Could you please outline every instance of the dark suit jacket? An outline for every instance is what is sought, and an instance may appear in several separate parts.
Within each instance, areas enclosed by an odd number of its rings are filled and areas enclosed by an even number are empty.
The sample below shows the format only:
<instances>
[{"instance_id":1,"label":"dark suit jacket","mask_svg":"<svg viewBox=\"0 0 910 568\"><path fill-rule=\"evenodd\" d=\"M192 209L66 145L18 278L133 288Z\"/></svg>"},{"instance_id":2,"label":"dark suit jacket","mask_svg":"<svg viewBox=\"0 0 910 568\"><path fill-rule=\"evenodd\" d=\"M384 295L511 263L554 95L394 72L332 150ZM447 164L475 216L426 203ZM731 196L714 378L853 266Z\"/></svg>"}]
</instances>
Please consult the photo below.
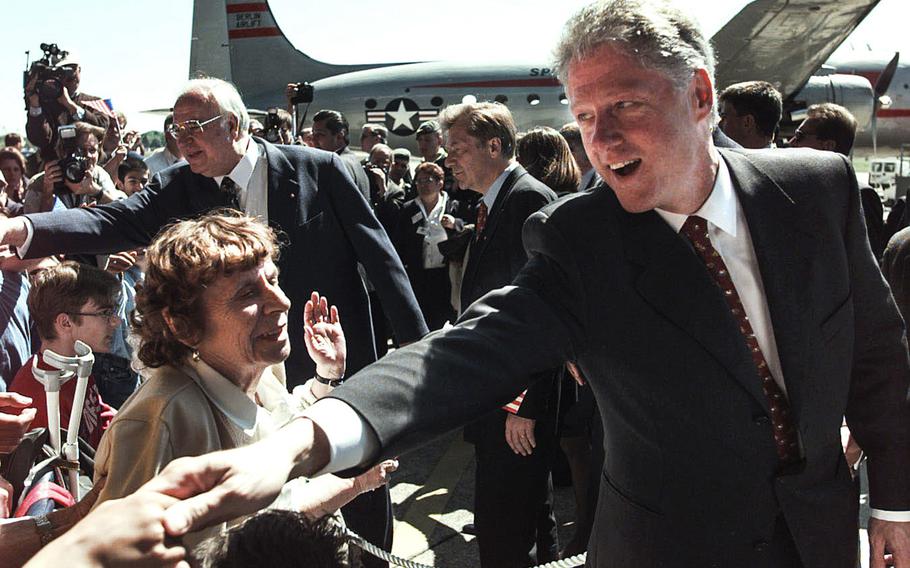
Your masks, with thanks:
<instances>
[{"instance_id":1,"label":"dark suit jacket","mask_svg":"<svg viewBox=\"0 0 910 568\"><path fill-rule=\"evenodd\" d=\"M883 256L881 267L883 273L891 288L896 303L905 321L910 317L910 228L904 228L896 233L887 244Z\"/></svg>"},{"instance_id":2,"label":"dark suit jacket","mask_svg":"<svg viewBox=\"0 0 910 568\"><path fill-rule=\"evenodd\" d=\"M368 202L370 201L370 183L360 159L358 155L351 150L349 146L345 146L338 154L352 178L356 187Z\"/></svg>"},{"instance_id":3,"label":"dark suit jacket","mask_svg":"<svg viewBox=\"0 0 910 568\"><path fill-rule=\"evenodd\" d=\"M461 291L461 305L463 309L488 292L509 284L525 264L527 256L521 237L522 227L529 216L556 199L556 194L518 164L506 178L489 213L483 233L471 243L464 268ZM555 401L550 400L554 374L552 370L537 374L530 385L517 414L525 418L540 419L549 410L555 411ZM472 432L467 430L468 439L472 438ZM518 389L514 394L519 394L522 389Z\"/></svg>"},{"instance_id":4,"label":"dark suit jacket","mask_svg":"<svg viewBox=\"0 0 910 568\"><path fill-rule=\"evenodd\" d=\"M403 341L417 340L428 331L401 263L389 239L366 202L353 185L338 157L331 153L295 146L277 146L255 139L265 149L268 165L268 194L269 222L286 234L289 244L280 255L281 285L292 301L288 329L294 345L288 364L289 381L296 383L310 378L314 369L303 345L302 309L312 290L317 290L339 307L348 344L348 370L352 372L375 360L367 295L357 271L358 261L364 266L379 295L396 334ZM100 254L147 246L161 227L172 220L196 216L229 203L212 179L193 173L187 164L176 165L158 174L148 188L124 200L88 209L71 209L63 212L29 215L36 233L27 255L33 258L61 252Z\"/></svg>"},{"instance_id":5,"label":"dark suit jacket","mask_svg":"<svg viewBox=\"0 0 910 568\"><path fill-rule=\"evenodd\" d=\"M777 516L784 516L807 568L855 567L858 501L841 449L839 429L843 416L868 455L871 507L888 510L910 510L910 415L907 398L910 372L904 328L894 302L871 253L864 230L855 173L842 155L813 151L720 151L729 166L754 244L790 400L806 458L799 468L779 473L767 403L749 352L720 291L690 247L653 211L633 215L623 210L612 191L602 189L570 196L530 217L523 234L531 258L511 286L492 292L471 307L455 327L400 350L359 374L332 395L348 402L373 427L382 448L379 457L398 455L503 403L536 372L576 359L592 387L603 418L605 461L588 565L602 567L767 566L760 543L771 539Z\"/></svg>"}]
</instances>

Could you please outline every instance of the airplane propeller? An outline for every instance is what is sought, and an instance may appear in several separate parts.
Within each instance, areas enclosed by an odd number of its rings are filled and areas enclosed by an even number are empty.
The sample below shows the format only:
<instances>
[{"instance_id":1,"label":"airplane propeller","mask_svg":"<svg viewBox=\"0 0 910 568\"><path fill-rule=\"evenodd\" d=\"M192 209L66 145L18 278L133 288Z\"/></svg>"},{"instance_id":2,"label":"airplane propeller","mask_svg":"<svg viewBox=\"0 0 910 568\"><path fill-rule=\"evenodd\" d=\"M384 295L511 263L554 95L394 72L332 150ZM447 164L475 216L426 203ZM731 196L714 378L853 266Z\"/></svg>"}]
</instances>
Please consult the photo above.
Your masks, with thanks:
<instances>
[{"instance_id":1,"label":"airplane propeller","mask_svg":"<svg viewBox=\"0 0 910 568\"><path fill-rule=\"evenodd\" d=\"M871 126L872 131L873 155L877 154L877 117L879 109L883 107L886 108L890 106L891 102L890 98L885 95L895 74L900 58L899 52L896 52L894 56L885 67L879 77L874 87L873 112Z\"/></svg>"}]
</instances>

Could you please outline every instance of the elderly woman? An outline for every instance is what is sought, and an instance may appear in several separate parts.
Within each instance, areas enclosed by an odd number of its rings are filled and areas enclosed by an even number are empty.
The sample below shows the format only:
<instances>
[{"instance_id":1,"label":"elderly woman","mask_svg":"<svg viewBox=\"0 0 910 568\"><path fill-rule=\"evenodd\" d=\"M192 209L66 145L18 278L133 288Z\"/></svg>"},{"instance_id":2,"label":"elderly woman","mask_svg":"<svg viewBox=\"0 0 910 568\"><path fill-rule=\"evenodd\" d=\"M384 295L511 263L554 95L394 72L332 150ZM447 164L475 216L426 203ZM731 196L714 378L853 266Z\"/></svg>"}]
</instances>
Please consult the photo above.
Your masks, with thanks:
<instances>
[{"instance_id":1,"label":"elderly woman","mask_svg":"<svg viewBox=\"0 0 910 568\"><path fill-rule=\"evenodd\" d=\"M437 245L463 229L463 221L454 216L459 206L457 201L452 200L442 191L444 183L444 170L434 162L423 162L416 167L414 179L417 192L417 197L405 203L399 213L397 229L393 232L395 245L407 273L419 305L430 330L440 329L447 320L454 320L454 311L451 304L451 287L447 262Z\"/></svg>"},{"instance_id":2,"label":"elderly woman","mask_svg":"<svg viewBox=\"0 0 910 568\"><path fill-rule=\"evenodd\" d=\"M124 405L102 439L96 458L95 483L105 482L97 503L131 494L174 459L249 444L269 435L342 380L345 369L346 345L336 309L315 293L305 307L305 344L316 364L317 376L289 394L285 386L283 362L291 352L287 328L290 302L278 285L276 236L263 222L248 217L218 214L177 223L164 230L148 249L148 267L144 285L137 293L133 327L139 339L138 358L151 370L146 381ZM350 481L326 475L311 482L292 480L280 501L315 517L331 512L359 494L382 484L394 464L386 464ZM211 531L192 535L189 545L209 535Z\"/></svg>"}]
</instances>

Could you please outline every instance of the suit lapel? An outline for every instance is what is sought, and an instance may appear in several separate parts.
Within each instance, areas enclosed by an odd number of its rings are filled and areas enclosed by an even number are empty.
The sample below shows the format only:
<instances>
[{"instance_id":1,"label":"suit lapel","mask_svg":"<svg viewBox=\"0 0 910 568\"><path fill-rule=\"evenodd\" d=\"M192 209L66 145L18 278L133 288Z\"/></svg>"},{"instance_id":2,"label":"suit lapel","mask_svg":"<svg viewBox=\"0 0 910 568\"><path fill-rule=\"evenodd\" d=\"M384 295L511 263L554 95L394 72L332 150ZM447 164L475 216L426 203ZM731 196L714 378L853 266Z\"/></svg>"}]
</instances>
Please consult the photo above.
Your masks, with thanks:
<instances>
[{"instance_id":1,"label":"suit lapel","mask_svg":"<svg viewBox=\"0 0 910 568\"><path fill-rule=\"evenodd\" d=\"M681 236L675 233L655 211L639 214L625 214L627 240L625 246L627 258L642 268L634 284L642 298L658 312L696 341L708 352L767 410L768 404L747 348L720 290L710 276L701 261Z\"/></svg>"},{"instance_id":2,"label":"suit lapel","mask_svg":"<svg viewBox=\"0 0 910 568\"><path fill-rule=\"evenodd\" d=\"M473 241L470 246L469 255L462 284L462 291L470 291L478 268L478 263L489 243L499 223L509 195L514 185L519 178L527 173L523 166L518 165L508 175L499 191L492 207L489 212L483 235Z\"/></svg>"},{"instance_id":3,"label":"suit lapel","mask_svg":"<svg viewBox=\"0 0 910 568\"><path fill-rule=\"evenodd\" d=\"M746 155L736 152L720 151L726 161L748 224L765 292L789 400L794 413L798 418L809 386L806 380L807 348L809 344L809 329L807 323L812 320L804 314L806 306L812 306L810 292L805 285L818 244L802 202L797 202L767 175L757 169Z\"/></svg>"},{"instance_id":4,"label":"suit lapel","mask_svg":"<svg viewBox=\"0 0 910 568\"><path fill-rule=\"evenodd\" d=\"M297 179L296 172L287 158L278 148L264 141L256 139L265 152L268 169L268 208L269 222L277 225L287 234L294 234L291 230L296 224L294 212L298 212L298 217L296 221L302 222L307 219L307 211L298 211L306 200L298 199L299 185Z\"/></svg>"}]
</instances>

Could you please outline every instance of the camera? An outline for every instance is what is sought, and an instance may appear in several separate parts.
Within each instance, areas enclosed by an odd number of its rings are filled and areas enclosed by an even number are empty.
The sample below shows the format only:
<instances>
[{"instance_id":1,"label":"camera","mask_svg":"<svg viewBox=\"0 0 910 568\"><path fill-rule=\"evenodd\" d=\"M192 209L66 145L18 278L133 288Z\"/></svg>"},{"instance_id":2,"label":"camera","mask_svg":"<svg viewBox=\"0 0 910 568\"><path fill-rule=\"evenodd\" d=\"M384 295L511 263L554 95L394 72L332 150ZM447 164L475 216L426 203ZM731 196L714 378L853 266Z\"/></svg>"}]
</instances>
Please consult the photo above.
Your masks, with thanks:
<instances>
[{"instance_id":1,"label":"camera","mask_svg":"<svg viewBox=\"0 0 910 568\"><path fill-rule=\"evenodd\" d=\"M48 44L42 43L40 47L44 53L44 57L34 62L27 73L25 78L26 84L32 76L37 77L35 88L41 106L53 108L59 98L63 93L64 83L72 78L76 70L70 65L58 66L59 62L64 60L69 55L67 51L60 50L57 44Z\"/></svg>"},{"instance_id":2,"label":"camera","mask_svg":"<svg viewBox=\"0 0 910 568\"><path fill-rule=\"evenodd\" d=\"M264 119L263 130L262 136L271 143L281 143L281 119L280 119L277 108L269 108Z\"/></svg>"},{"instance_id":3,"label":"camera","mask_svg":"<svg viewBox=\"0 0 910 568\"><path fill-rule=\"evenodd\" d=\"M81 183L87 174L88 170L89 159L77 145L77 134L76 127L71 125L66 125L58 127L58 132L61 156L59 163L61 169L65 180L74 183ZM65 189L65 185L61 184L64 187L55 187L55 191L59 191Z\"/></svg>"},{"instance_id":4,"label":"camera","mask_svg":"<svg viewBox=\"0 0 910 568\"><path fill-rule=\"evenodd\" d=\"M301 82L296 84L295 95L291 98L290 102L295 105L304 103L307 104L312 103L314 98L314 86L307 82Z\"/></svg>"}]
</instances>

